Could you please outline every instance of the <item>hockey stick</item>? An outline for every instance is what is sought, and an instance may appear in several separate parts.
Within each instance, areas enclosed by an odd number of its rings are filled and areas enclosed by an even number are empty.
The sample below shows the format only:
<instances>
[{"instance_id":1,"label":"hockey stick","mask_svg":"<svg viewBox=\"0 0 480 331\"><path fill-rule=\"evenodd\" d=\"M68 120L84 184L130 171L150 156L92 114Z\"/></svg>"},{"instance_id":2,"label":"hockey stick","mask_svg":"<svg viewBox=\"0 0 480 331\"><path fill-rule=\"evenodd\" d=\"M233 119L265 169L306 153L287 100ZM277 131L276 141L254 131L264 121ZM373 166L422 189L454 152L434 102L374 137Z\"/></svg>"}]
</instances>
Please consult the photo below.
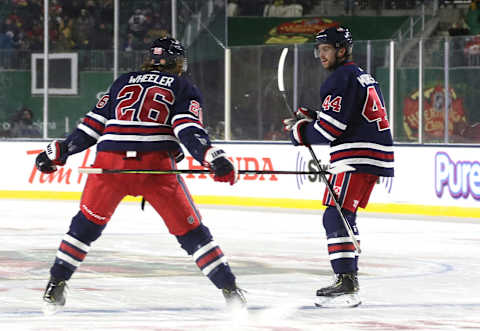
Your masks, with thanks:
<instances>
[{"instance_id":1,"label":"hockey stick","mask_svg":"<svg viewBox=\"0 0 480 331\"><path fill-rule=\"evenodd\" d=\"M94 174L122 173L127 174L154 174L158 175L173 174L212 174L211 170L205 169L173 169L169 170L153 169L108 169L89 167L79 167L78 169L79 173ZM335 174L353 170L353 168L347 165L341 166L332 168L328 168L323 165L320 171L299 171L277 170L238 170L239 174L282 175L300 175Z\"/></svg>"},{"instance_id":2,"label":"hockey stick","mask_svg":"<svg viewBox=\"0 0 480 331\"><path fill-rule=\"evenodd\" d=\"M348 222L345 217L341 209L338 199L337 195L335 193L331 184L326 177L326 172L320 172L320 176L334 202L336 208L344 225L344 226L359 255L361 253L361 249L358 241L355 237L353 230ZM283 48L279 61L277 76L278 84L278 88L283 98L285 104L289 112L294 118L298 118L295 113L288 103L286 90L284 84L284 78L283 76L286 57L288 53L288 48ZM305 145L308 149L310 153L312 158L319 169L322 169L320 162L315 153L310 145ZM347 171L355 170L351 167L351 169Z\"/></svg>"}]
</instances>

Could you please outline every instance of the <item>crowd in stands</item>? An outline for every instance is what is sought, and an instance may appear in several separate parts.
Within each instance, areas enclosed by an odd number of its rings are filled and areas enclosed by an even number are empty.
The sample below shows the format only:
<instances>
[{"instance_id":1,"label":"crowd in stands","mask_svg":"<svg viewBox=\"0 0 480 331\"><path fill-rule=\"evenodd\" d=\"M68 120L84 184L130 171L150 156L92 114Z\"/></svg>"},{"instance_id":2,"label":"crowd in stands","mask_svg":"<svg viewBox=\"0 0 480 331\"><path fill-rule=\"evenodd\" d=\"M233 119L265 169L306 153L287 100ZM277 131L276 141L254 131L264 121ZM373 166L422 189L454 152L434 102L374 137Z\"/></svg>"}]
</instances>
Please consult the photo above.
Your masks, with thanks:
<instances>
[{"instance_id":1,"label":"crowd in stands","mask_svg":"<svg viewBox=\"0 0 480 331\"><path fill-rule=\"evenodd\" d=\"M49 36L51 43L49 47L53 51L86 50L93 49L97 50L112 49L113 45L113 0L49 0ZM170 1L129 0L120 2L120 19L122 23L120 27L120 43L122 51L142 50L154 39L167 34L170 29L170 14ZM43 0L2 0L2 7L0 11L0 49L7 50L15 50L38 51L43 49ZM304 16L312 14L312 10L324 7L329 0L229 0L227 10L231 16ZM382 8L387 9L408 9L415 8L422 0L344 0L345 14L352 14L354 10ZM204 3L200 1L182 0L179 9L179 24L185 24L190 15L181 11L197 11ZM449 0L435 0L442 4Z\"/></svg>"},{"instance_id":2,"label":"crowd in stands","mask_svg":"<svg viewBox=\"0 0 480 331\"><path fill-rule=\"evenodd\" d=\"M49 47L54 51L62 51L88 49L111 49L113 45L113 0L49 0L49 36L51 43ZM35 51L43 49L43 0L4 0L7 4L0 16L0 49L11 49ZM144 49L146 43L153 39L166 34L170 26L170 20L169 15L164 15L165 11L170 13L170 1L151 1L148 6L143 6L141 1L122 1L123 9L120 13L121 20L127 24L121 24L121 42L123 50ZM139 7L134 8L131 3Z\"/></svg>"}]
</instances>

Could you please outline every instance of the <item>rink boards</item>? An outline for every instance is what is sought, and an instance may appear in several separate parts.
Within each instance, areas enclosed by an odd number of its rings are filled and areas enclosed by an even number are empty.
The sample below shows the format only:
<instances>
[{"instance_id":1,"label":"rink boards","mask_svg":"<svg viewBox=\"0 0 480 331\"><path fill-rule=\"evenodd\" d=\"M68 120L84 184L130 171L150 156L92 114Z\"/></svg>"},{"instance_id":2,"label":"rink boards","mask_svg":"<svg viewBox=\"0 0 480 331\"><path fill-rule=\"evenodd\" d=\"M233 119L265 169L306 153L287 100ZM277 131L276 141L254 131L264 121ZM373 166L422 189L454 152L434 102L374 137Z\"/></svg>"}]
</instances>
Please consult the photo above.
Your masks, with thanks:
<instances>
[{"instance_id":1,"label":"rink boards","mask_svg":"<svg viewBox=\"0 0 480 331\"><path fill-rule=\"evenodd\" d=\"M477 151L478 147L411 146L397 145L395 149L395 178L381 178L375 188L366 211L374 213L385 213L480 218L480 164ZM234 186L214 182L209 175L182 175L197 203L212 205L273 207L300 209L322 209L321 203L324 187L320 177L316 175L248 175L240 175L240 181ZM4 158L0 166L2 171L2 180L0 184L0 199L79 199L87 175L78 173L78 167L88 166L94 161L95 148L70 157L65 167L53 174L42 174L34 168L34 157L45 147L46 142L0 142ZM308 150L303 147L295 147L285 143L267 143L238 142L234 143L218 143L217 146L223 147L239 169L258 170L288 170L311 171L317 170ZM200 169L199 164L188 155L178 166L179 169ZM317 146L313 149L321 160L328 160L328 146ZM134 201L140 198L128 197L124 200Z\"/></svg>"}]
</instances>

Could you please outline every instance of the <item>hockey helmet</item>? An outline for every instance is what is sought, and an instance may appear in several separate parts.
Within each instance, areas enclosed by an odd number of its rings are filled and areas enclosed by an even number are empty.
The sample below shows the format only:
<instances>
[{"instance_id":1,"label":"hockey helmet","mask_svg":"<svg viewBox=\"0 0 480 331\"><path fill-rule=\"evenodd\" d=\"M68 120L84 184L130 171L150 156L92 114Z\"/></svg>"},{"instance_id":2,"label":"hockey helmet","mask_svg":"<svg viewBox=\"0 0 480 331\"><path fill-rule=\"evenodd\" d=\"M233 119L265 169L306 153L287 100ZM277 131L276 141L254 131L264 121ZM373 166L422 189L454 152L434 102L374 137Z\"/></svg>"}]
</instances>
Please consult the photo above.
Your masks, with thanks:
<instances>
[{"instance_id":1,"label":"hockey helmet","mask_svg":"<svg viewBox=\"0 0 480 331\"><path fill-rule=\"evenodd\" d=\"M187 69L187 63L185 55L185 51L182 44L177 40L173 38L169 37L164 37L156 39L152 43L150 49L150 56L153 61L152 65L163 67L167 69L171 69L176 67L179 59L183 60L183 71L185 72Z\"/></svg>"},{"instance_id":2,"label":"hockey helmet","mask_svg":"<svg viewBox=\"0 0 480 331\"><path fill-rule=\"evenodd\" d=\"M348 28L340 26L338 27L333 27L325 29L321 31L316 35L315 40L314 54L317 59L319 57L317 49L317 46L321 44L329 44L336 48L336 49L345 48L347 52L347 56L351 54L353 45L353 40L352 35Z\"/></svg>"}]
</instances>

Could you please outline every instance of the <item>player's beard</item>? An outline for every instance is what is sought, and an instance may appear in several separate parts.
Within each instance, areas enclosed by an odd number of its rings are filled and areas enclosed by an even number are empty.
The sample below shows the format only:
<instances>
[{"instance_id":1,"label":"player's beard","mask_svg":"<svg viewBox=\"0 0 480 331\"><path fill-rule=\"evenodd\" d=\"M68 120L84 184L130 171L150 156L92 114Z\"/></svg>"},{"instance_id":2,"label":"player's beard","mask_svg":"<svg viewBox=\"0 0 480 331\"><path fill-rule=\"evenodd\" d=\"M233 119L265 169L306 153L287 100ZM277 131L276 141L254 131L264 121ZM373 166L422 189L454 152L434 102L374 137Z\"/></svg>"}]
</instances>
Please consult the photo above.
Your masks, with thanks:
<instances>
[{"instance_id":1,"label":"player's beard","mask_svg":"<svg viewBox=\"0 0 480 331\"><path fill-rule=\"evenodd\" d=\"M338 52L338 50L335 55L335 59L331 66L330 66L326 69L329 71L333 71L335 70L346 62L347 62L347 57L344 56L342 57L337 56Z\"/></svg>"}]
</instances>

